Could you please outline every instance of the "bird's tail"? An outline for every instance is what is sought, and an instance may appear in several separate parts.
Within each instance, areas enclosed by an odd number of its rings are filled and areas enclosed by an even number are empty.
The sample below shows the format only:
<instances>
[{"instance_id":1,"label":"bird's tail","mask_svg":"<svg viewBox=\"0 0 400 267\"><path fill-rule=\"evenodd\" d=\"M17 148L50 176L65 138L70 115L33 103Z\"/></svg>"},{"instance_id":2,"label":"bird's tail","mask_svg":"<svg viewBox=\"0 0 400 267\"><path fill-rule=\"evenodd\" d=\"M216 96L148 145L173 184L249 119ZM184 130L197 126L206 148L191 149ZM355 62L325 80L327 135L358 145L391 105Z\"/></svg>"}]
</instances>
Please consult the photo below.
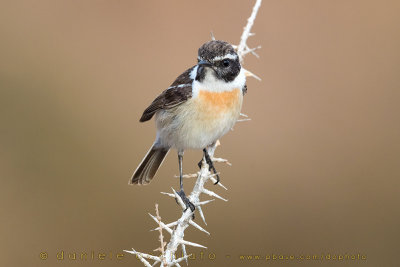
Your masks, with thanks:
<instances>
[{"instance_id":1,"label":"bird's tail","mask_svg":"<svg viewBox=\"0 0 400 267\"><path fill-rule=\"evenodd\" d=\"M170 148L156 148L154 144L153 145L148 152L140 164L135 171L132 177L129 181L129 184L148 184L154 176L162 163Z\"/></svg>"}]
</instances>

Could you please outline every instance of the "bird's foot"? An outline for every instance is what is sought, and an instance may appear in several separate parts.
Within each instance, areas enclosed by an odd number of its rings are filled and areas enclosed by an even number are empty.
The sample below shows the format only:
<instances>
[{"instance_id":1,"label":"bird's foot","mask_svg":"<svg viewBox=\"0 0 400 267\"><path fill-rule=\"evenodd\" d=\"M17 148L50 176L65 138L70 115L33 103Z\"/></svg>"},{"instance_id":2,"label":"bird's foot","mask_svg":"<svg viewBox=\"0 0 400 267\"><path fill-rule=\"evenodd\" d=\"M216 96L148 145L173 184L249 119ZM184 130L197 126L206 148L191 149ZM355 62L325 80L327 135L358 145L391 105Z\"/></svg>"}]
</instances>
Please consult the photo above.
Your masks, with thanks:
<instances>
[{"instance_id":1,"label":"bird's foot","mask_svg":"<svg viewBox=\"0 0 400 267\"><path fill-rule=\"evenodd\" d=\"M220 178L218 174L216 172L214 168L214 172L216 176L216 180L218 180L213 184L216 185L220 182Z\"/></svg>"},{"instance_id":2,"label":"bird's foot","mask_svg":"<svg viewBox=\"0 0 400 267\"><path fill-rule=\"evenodd\" d=\"M211 171L212 170L216 177L216 181L217 180L214 184L215 185L219 183L220 182L220 178L214 166L213 162L207 152L205 151L204 153L206 161L206 163L207 163L209 167L209 171ZM201 169L203 158L198 164L199 168Z\"/></svg>"},{"instance_id":3,"label":"bird's foot","mask_svg":"<svg viewBox=\"0 0 400 267\"><path fill-rule=\"evenodd\" d=\"M203 160L202 158L198 163L199 170L200 168L201 170Z\"/></svg>"},{"instance_id":4,"label":"bird's foot","mask_svg":"<svg viewBox=\"0 0 400 267\"><path fill-rule=\"evenodd\" d=\"M194 216L195 206L186 196L185 192L182 190L180 190L180 191L176 193L181 197L182 201L185 203L186 207L187 208L183 211L185 212L189 207L190 209L193 213L193 218L194 220Z\"/></svg>"}]
</instances>

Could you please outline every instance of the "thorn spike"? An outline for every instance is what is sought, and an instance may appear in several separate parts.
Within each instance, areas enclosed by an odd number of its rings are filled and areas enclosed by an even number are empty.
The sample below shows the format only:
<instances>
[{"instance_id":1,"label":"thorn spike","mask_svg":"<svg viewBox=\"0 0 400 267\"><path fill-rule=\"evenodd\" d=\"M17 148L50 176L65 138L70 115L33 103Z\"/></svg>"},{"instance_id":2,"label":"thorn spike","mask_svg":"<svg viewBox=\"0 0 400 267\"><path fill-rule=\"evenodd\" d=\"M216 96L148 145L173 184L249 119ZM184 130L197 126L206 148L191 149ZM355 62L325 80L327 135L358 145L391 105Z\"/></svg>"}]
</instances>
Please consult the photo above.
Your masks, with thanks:
<instances>
[{"instance_id":1,"label":"thorn spike","mask_svg":"<svg viewBox=\"0 0 400 267\"><path fill-rule=\"evenodd\" d=\"M209 199L211 200L201 201L203 202L198 202L197 205L204 205L209 203L215 201L215 199Z\"/></svg>"},{"instance_id":2,"label":"thorn spike","mask_svg":"<svg viewBox=\"0 0 400 267\"><path fill-rule=\"evenodd\" d=\"M209 190L204 188L203 190L203 194L204 193L210 196L218 198L224 201L229 201L225 199L220 196L212 191Z\"/></svg>"},{"instance_id":3,"label":"thorn spike","mask_svg":"<svg viewBox=\"0 0 400 267\"><path fill-rule=\"evenodd\" d=\"M201 231L209 235L210 235L210 233L204 229L199 225L192 220L190 220L189 223L196 228Z\"/></svg>"},{"instance_id":4,"label":"thorn spike","mask_svg":"<svg viewBox=\"0 0 400 267\"><path fill-rule=\"evenodd\" d=\"M202 211L202 210L201 206L197 206L197 208L202 219L205 225L207 225L204 215Z\"/></svg>"},{"instance_id":5,"label":"thorn spike","mask_svg":"<svg viewBox=\"0 0 400 267\"><path fill-rule=\"evenodd\" d=\"M171 197L175 198L175 195L170 193L162 192L160 193L166 195L167 195Z\"/></svg>"},{"instance_id":6,"label":"thorn spike","mask_svg":"<svg viewBox=\"0 0 400 267\"><path fill-rule=\"evenodd\" d=\"M184 240L181 240L180 243L183 244L190 246L198 247L203 248L208 248L204 246L196 243Z\"/></svg>"}]
</instances>

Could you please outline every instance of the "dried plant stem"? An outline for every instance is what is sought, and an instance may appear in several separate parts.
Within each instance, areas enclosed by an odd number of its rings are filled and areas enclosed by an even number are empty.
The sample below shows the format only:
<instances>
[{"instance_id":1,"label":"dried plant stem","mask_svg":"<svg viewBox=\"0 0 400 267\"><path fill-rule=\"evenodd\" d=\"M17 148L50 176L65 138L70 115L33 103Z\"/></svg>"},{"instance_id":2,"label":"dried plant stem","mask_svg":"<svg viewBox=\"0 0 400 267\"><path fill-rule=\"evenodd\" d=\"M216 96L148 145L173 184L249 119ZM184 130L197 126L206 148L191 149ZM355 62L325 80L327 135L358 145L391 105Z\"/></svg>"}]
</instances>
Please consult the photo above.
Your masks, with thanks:
<instances>
[{"instance_id":1,"label":"dried plant stem","mask_svg":"<svg viewBox=\"0 0 400 267\"><path fill-rule=\"evenodd\" d=\"M244 56L248 53L252 53L257 49L259 48L250 49L247 44L247 40L251 35L255 35L250 33L250 31L253 25L259 9L261 5L262 0L257 0L254 6L251 14L247 21L247 23L245 27L241 36L240 42L237 48L237 52L242 63Z\"/></svg>"}]
</instances>

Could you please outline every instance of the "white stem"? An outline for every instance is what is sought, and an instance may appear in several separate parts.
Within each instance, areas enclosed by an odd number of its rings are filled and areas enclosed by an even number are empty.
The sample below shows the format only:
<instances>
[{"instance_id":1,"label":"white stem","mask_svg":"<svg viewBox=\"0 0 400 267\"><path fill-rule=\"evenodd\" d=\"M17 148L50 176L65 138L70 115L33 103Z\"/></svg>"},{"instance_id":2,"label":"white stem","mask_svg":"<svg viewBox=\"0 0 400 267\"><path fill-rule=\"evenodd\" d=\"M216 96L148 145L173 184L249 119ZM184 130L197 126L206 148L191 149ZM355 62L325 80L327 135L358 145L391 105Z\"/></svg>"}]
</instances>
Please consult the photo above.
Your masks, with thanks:
<instances>
[{"instance_id":1,"label":"white stem","mask_svg":"<svg viewBox=\"0 0 400 267\"><path fill-rule=\"evenodd\" d=\"M253 8L251 15L248 19L247 21L247 25L245 27L241 36L240 42L237 49L237 52L241 61L243 61L243 58L245 53L245 49L247 46L247 40L250 35L252 35L250 32L251 29L253 25L262 1L263 0L257 0Z\"/></svg>"}]
</instances>

